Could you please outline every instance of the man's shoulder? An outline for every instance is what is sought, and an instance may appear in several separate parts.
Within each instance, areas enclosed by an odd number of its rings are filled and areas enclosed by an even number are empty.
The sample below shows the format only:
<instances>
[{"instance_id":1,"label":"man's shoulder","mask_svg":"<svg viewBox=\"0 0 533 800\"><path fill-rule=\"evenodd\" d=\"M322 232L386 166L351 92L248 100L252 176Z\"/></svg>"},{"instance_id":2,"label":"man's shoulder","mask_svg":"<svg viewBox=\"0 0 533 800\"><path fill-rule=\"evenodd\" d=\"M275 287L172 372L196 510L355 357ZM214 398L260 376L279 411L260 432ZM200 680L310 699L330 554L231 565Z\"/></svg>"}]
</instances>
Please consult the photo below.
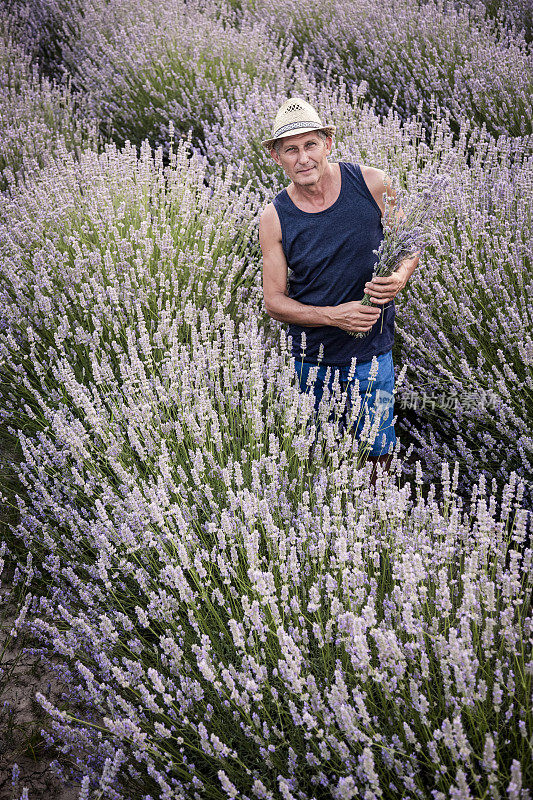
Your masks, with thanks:
<instances>
[{"instance_id":1,"label":"man's shoulder","mask_svg":"<svg viewBox=\"0 0 533 800\"><path fill-rule=\"evenodd\" d=\"M272 201L265 206L260 215L260 222L267 223L267 224L277 218L277 213L274 202Z\"/></svg>"},{"instance_id":2,"label":"man's shoulder","mask_svg":"<svg viewBox=\"0 0 533 800\"><path fill-rule=\"evenodd\" d=\"M278 215L275 206L273 202L269 202L265 207L260 215L259 224L260 234L269 236L274 234L278 239L281 232L281 227Z\"/></svg>"},{"instance_id":3,"label":"man's shoulder","mask_svg":"<svg viewBox=\"0 0 533 800\"><path fill-rule=\"evenodd\" d=\"M383 186L383 182L386 177L386 173L384 170L368 165L363 164L359 164L360 169L363 176L367 184L367 185L372 184L372 185L380 188Z\"/></svg>"},{"instance_id":4,"label":"man's shoulder","mask_svg":"<svg viewBox=\"0 0 533 800\"><path fill-rule=\"evenodd\" d=\"M353 174L356 179L360 179L361 176L370 189L376 188L382 191L384 179L386 178L386 173L384 170L365 164L358 162L344 161L338 163L342 164L349 173Z\"/></svg>"}]
</instances>

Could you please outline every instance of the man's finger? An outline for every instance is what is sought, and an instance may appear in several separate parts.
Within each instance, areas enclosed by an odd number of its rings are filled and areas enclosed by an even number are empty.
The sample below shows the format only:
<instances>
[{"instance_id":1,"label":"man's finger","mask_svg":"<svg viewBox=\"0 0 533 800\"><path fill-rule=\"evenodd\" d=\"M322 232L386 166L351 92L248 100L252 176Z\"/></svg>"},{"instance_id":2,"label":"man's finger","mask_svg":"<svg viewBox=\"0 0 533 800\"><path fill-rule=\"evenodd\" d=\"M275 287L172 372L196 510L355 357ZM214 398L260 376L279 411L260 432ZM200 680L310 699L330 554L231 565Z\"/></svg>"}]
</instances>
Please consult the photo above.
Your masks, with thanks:
<instances>
[{"instance_id":1,"label":"man's finger","mask_svg":"<svg viewBox=\"0 0 533 800\"><path fill-rule=\"evenodd\" d=\"M376 292L390 292L390 290L394 288L395 284L393 283L381 284L383 283L365 283L365 289L371 293L372 289Z\"/></svg>"},{"instance_id":2,"label":"man's finger","mask_svg":"<svg viewBox=\"0 0 533 800\"><path fill-rule=\"evenodd\" d=\"M382 296L383 294L390 293L392 287L380 287L373 285L369 285L365 287L365 291L369 294L376 294Z\"/></svg>"},{"instance_id":3,"label":"man's finger","mask_svg":"<svg viewBox=\"0 0 533 800\"><path fill-rule=\"evenodd\" d=\"M380 277L378 276L374 277L370 283L377 284L382 284L386 285L387 284L394 283L396 279L393 275L386 277Z\"/></svg>"}]
</instances>

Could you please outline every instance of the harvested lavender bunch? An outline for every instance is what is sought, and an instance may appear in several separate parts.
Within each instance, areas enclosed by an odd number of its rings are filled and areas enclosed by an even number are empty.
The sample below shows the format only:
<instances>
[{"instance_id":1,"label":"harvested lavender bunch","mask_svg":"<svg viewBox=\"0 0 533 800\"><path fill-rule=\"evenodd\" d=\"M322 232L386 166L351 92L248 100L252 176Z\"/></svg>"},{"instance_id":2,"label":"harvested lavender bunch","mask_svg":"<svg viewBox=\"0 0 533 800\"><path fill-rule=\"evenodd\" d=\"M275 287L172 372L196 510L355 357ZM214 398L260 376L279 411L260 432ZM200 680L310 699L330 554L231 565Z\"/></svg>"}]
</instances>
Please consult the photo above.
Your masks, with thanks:
<instances>
[{"instance_id":1,"label":"harvested lavender bunch","mask_svg":"<svg viewBox=\"0 0 533 800\"><path fill-rule=\"evenodd\" d=\"M390 189L382 194L385 208L382 221L384 235L378 249L373 251L377 257L372 277L388 277L397 270L404 260L422 252L429 242L434 228L434 212L449 182L449 178L444 174L437 174L434 167L424 182L425 187L418 196L412 199L406 195L405 209L401 202L404 193L391 180ZM372 302L369 294L365 293L361 301L362 305L379 305ZM353 336L359 338L367 336L368 332L349 332ZM381 313L381 324L383 324L383 313Z\"/></svg>"}]
</instances>

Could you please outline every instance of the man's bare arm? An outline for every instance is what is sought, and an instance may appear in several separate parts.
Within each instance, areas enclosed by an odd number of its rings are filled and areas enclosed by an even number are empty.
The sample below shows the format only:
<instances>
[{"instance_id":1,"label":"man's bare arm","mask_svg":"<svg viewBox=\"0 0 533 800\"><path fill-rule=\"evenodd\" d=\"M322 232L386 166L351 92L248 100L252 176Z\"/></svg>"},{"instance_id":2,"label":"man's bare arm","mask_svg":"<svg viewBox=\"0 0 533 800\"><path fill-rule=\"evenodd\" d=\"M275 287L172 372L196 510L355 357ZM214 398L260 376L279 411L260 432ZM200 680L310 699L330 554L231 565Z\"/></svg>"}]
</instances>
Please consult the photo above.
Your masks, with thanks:
<instances>
[{"instance_id":1,"label":"man's bare arm","mask_svg":"<svg viewBox=\"0 0 533 800\"><path fill-rule=\"evenodd\" d=\"M329 307L314 306L301 303L289 297L287 291L287 282L288 268L281 241L281 228L275 207L270 203L265 209L260 219L259 232L260 243L263 255L263 290L264 302L267 313L273 318L282 322L296 324L309 327L315 327L333 324L329 314Z\"/></svg>"},{"instance_id":2,"label":"man's bare arm","mask_svg":"<svg viewBox=\"0 0 533 800\"><path fill-rule=\"evenodd\" d=\"M283 294L274 295L273 301L274 305L267 309L268 314L274 319L286 323L290 323L306 327L315 327L333 325L333 323L330 311L330 307L314 306L303 304Z\"/></svg>"}]
</instances>

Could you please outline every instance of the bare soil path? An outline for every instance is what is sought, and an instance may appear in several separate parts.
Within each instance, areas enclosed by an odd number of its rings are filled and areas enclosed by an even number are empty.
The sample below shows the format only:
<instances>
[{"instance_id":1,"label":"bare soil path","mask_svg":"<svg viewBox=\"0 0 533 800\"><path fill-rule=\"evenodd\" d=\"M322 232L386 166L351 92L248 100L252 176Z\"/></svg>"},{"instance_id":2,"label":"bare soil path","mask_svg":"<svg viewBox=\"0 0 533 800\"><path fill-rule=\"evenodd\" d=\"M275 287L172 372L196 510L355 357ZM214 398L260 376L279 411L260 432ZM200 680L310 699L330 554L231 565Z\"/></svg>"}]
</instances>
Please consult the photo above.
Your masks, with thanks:
<instances>
[{"instance_id":1,"label":"bare soil path","mask_svg":"<svg viewBox=\"0 0 533 800\"><path fill-rule=\"evenodd\" d=\"M28 789L27 800L78 800L79 789L74 786L66 787L55 777L51 764L58 756L47 744L40 731L47 725L45 713L35 699L35 693L40 692L52 701L58 699L60 690L37 656L27 652L34 643L26 636L13 637L10 633L19 610L11 581L13 571L6 567L0 577L0 800L20 800L24 788ZM18 460L14 448L7 445L5 440L0 437L0 497L8 484L11 488L16 485ZM16 511L2 504L0 512L0 542L5 538L7 520L12 524L16 519Z\"/></svg>"}]
</instances>

